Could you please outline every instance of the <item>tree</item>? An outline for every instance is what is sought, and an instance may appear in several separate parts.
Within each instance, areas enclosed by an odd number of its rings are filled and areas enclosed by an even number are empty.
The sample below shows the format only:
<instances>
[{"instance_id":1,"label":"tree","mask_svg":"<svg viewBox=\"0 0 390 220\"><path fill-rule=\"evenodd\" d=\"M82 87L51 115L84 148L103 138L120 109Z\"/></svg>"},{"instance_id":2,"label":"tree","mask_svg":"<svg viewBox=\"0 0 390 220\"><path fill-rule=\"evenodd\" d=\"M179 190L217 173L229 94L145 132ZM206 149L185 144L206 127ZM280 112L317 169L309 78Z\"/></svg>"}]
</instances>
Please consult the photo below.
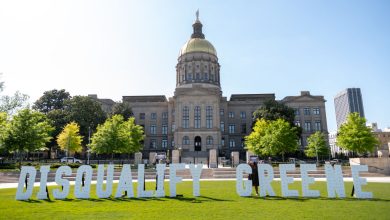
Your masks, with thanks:
<instances>
[{"instance_id":1,"label":"tree","mask_svg":"<svg viewBox=\"0 0 390 220\"><path fill-rule=\"evenodd\" d=\"M84 138L84 144L88 143L88 135L90 130L95 130L97 126L105 121L107 115L103 111L100 104L95 100L89 97L85 96L75 96L66 103L67 107L66 110L69 114L68 117L69 121L73 121L77 123L80 127L80 133Z\"/></svg>"},{"instance_id":2,"label":"tree","mask_svg":"<svg viewBox=\"0 0 390 220\"><path fill-rule=\"evenodd\" d=\"M129 104L130 103L124 102L117 102L113 107L111 112L111 116L116 115L118 114L123 116L125 120L127 120L134 115L131 108Z\"/></svg>"},{"instance_id":3,"label":"tree","mask_svg":"<svg viewBox=\"0 0 390 220\"><path fill-rule=\"evenodd\" d=\"M125 121L122 115L115 115L107 120L104 124L98 126L96 133L94 133L92 138L92 142L90 146L93 152L100 154L111 154L112 160L114 153L130 153L139 151L141 147L140 141L144 139L142 127L134 124L134 118L130 118L129 120Z\"/></svg>"},{"instance_id":4,"label":"tree","mask_svg":"<svg viewBox=\"0 0 390 220\"><path fill-rule=\"evenodd\" d=\"M3 140L4 140L6 134L7 124L7 114L4 112L0 112L0 149L2 149L4 147L2 141Z\"/></svg>"},{"instance_id":5,"label":"tree","mask_svg":"<svg viewBox=\"0 0 390 220\"><path fill-rule=\"evenodd\" d=\"M278 119L282 119L288 122L292 125L294 125L295 116L294 111L293 109L280 102L273 100L269 100L263 103L265 104L262 106L253 113L254 118L257 119L264 119L270 121L276 120Z\"/></svg>"},{"instance_id":6,"label":"tree","mask_svg":"<svg viewBox=\"0 0 390 220\"><path fill-rule=\"evenodd\" d=\"M70 100L71 97L70 94L63 89L59 90L55 89L49 91L45 91L43 95L34 103L33 108L33 109L37 110L46 114L53 110L64 110L66 106L66 101Z\"/></svg>"},{"instance_id":7,"label":"tree","mask_svg":"<svg viewBox=\"0 0 390 220\"><path fill-rule=\"evenodd\" d=\"M265 104L262 106L253 113L253 117L256 119L263 119L267 120L272 121L279 119L282 119L288 122L292 127L296 127L297 132L297 136L300 137L302 132L302 128L298 126L296 126L294 122L295 120L295 116L294 109L284 104L284 103L273 100L269 100L263 103Z\"/></svg>"},{"instance_id":8,"label":"tree","mask_svg":"<svg viewBox=\"0 0 390 220\"><path fill-rule=\"evenodd\" d=\"M8 96L8 95L0 97L0 112L7 112L8 115L13 115L18 109L25 108L27 105L27 101L29 98L29 96L25 94L23 94L18 91L12 96Z\"/></svg>"},{"instance_id":9,"label":"tree","mask_svg":"<svg viewBox=\"0 0 390 220\"><path fill-rule=\"evenodd\" d=\"M74 122L70 122L72 123L67 124L62 131L57 137L57 142L61 149L66 151L67 152L67 156L69 156L69 153L79 152L83 149L81 144L82 140L82 136L79 135L79 125Z\"/></svg>"},{"instance_id":10,"label":"tree","mask_svg":"<svg viewBox=\"0 0 390 220\"><path fill-rule=\"evenodd\" d=\"M307 141L308 143L307 147L305 151L305 155L308 157L316 157L317 163L318 165L318 156L325 155L329 154L329 150L326 143L325 136L322 132L318 131L308 137Z\"/></svg>"},{"instance_id":11,"label":"tree","mask_svg":"<svg viewBox=\"0 0 390 220\"><path fill-rule=\"evenodd\" d=\"M371 128L367 127L365 118L359 116L359 113L350 113L347 117L346 123L342 124L339 130L336 141L338 146L345 149L355 152L359 154L363 154L368 152L372 152L375 146L379 145L379 141L375 137L372 132Z\"/></svg>"},{"instance_id":12,"label":"tree","mask_svg":"<svg viewBox=\"0 0 390 220\"><path fill-rule=\"evenodd\" d=\"M258 119L255 124L255 125L251 134L245 137L247 149L251 150L253 152L258 155L266 156L269 155L273 156L281 154L284 162L284 155L287 153L296 151L298 147L297 136L297 128L290 125L290 123L282 119L278 119L273 121L269 121L264 119Z\"/></svg>"},{"instance_id":13,"label":"tree","mask_svg":"<svg viewBox=\"0 0 390 220\"><path fill-rule=\"evenodd\" d=\"M32 152L37 150L41 150L45 145L52 138L50 134L54 128L50 124L49 120L47 119L45 115L39 112L28 109L23 109L18 112L12 119L9 123L5 132L4 137L2 141L5 147L8 151L18 153L19 155L19 167L21 164L22 159L20 154L26 151L27 152Z\"/></svg>"}]
</instances>

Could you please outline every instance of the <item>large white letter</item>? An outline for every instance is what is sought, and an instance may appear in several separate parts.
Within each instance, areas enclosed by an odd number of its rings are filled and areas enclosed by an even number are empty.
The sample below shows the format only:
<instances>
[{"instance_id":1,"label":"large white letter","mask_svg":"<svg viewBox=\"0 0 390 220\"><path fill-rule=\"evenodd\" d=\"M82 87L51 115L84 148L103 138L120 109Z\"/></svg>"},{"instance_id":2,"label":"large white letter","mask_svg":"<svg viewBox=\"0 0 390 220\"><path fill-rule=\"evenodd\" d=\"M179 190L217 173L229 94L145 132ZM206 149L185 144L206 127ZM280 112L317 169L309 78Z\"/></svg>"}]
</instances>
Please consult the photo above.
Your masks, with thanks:
<instances>
[{"instance_id":1,"label":"large white letter","mask_svg":"<svg viewBox=\"0 0 390 220\"><path fill-rule=\"evenodd\" d=\"M129 164L124 164L126 165L123 165L118 185L117 190L115 197L117 198L121 197L123 192L126 191L127 197L128 198L134 197L133 186L132 177L131 168Z\"/></svg>"},{"instance_id":2,"label":"large white letter","mask_svg":"<svg viewBox=\"0 0 390 220\"><path fill-rule=\"evenodd\" d=\"M298 191L296 190L289 190L288 187L289 184L294 182L293 177L288 177L287 175L287 171L294 171L295 169L295 165L293 164L280 164L279 167L281 181L282 195L284 197L295 197L299 196Z\"/></svg>"},{"instance_id":3,"label":"large white letter","mask_svg":"<svg viewBox=\"0 0 390 220\"><path fill-rule=\"evenodd\" d=\"M77 172L75 185L74 194L76 198L85 199L91 198L90 197L90 186L92 178L92 167L88 165L83 165L78 168ZM84 179L84 186L82 186L82 183L83 175L85 172Z\"/></svg>"},{"instance_id":4,"label":"large white letter","mask_svg":"<svg viewBox=\"0 0 390 220\"><path fill-rule=\"evenodd\" d=\"M62 179L62 175L64 174L68 176L72 175L72 171L70 167L68 166L62 166L58 168L56 172L55 181L58 184L56 185L62 186L62 190L56 189L53 190L53 197L56 199L65 199L69 193L70 186L69 185L69 180L65 179Z\"/></svg>"},{"instance_id":5,"label":"large white letter","mask_svg":"<svg viewBox=\"0 0 390 220\"><path fill-rule=\"evenodd\" d=\"M185 164L181 163L179 164L171 164L170 167L170 172L169 170L170 176L170 197L176 197L176 184L182 181L182 177L180 177L176 176L176 171L179 170L185 169Z\"/></svg>"},{"instance_id":6,"label":"large white letter","mask_svg":"<svg viewBox=\"0 0 390 220\"><path fill-rule=\"evenodd\" d=\"M109 164L107 168L107 174L106 185L105 190L103 190L104 172L104 165L102 164L101 163L98 167L97 181L96 188L96 194L98 198L108 198L112 193L113 176L114 170L114 166L113 164Z\"/></svg>"},{"instance_id":7,"label":"large white letter","mask_svg":"<svg viewBox=\"0 0 390 220\"><path fill-rule=\"evenodd\" d=\"M367 183L366 178L360 178L359 176L359 172L362 171L368 171L368 166L366 165L353 165L351 166L352 178L353 176L354 191L356 195L357 198L371 198L373 197L372 192L363 192L361 188L362 185L366 185Z\"/></svg>"},{"instance_id":8,"label":"large white letter","mask_svg":"<svg viewBox=\"0 0 390 220\"><path fill-rule=\"evenodd\" d=\"M258 164L258 173L260 189L260 195L261 197L265 197L267 195L267 191L270 196L275 196L275 193L271 185L272 180L273 182L274 174L273 169L271 165L267 164ZM265 175L265 171L267 172L267 176Z\"/></svg>"},{"instance_id":9,"label":"large white letter","mask_svg":"<svg viewBox=\"0 0 390 220\"><path fill-rule=\"evenodd\" d=\"M309 177L308 175L308 171L316 171L316 165L314 164L301 164L300 166L302 182L302 193L304 197L318 197L320 196L320 192L317 190L311 190L309 189L309 185L314 183L315 181L313 177Z\"/></svg>"},{"instance_id":10,"label":"large white letter","mask_svg":"<svg viewBox=\"0 0 390 220\"><path fill-rule=\"evenodd\" d=\"M47 199L46 184L47 186L47 177L50 170L50 165L46 166L41 166L40 169L40 175L41 173L40 180L40 189L37 195L37 198L41 200L42 199Z\"/></svg>"},{"instance_id":11,"label":"large white letter","mask_svg":"<svg viewBox=\"0 0 390 220\"><path fill-rule=\"evenodd\" d=\"M332 198L336 197L336 192L340 198L345 198L345 192L343 178L342 170L340 165L334 165L334 169L330 164L325 164L325 171L327 180L327 184L328 198Z\"/></svg>"},{"instance_id":12,"label":"large white letter","mask_svg":"<svg viewBox=\"0 0 390 220\"><path fill-rule=\"evenodd\" d=\"M250 180L243 180L243 173L252 174L252 170L250 166L247 164L239 164L236 169L236 190L240 197L241 196L250 196L252 191L252 181ZM244 184L244 189L243 187Z\"/></svg>"},{"instance_id":13,"label":"large white letter","mask_svg":"<svg viewBox=\"0 0 390 220\"><path fill-rule=\"evenodd\" d=\"M16 193L16 200L26 200L30 198L32 194L32 192L34 185L36 175L36 171L35 167L31 166L22 166L22 168L19 179L17 192ZM25 192L23 191L25 182L27 175L28 173L28 178L27 187Z\"/></svg>"},{"instance_id":14,"label":"large white letter","mask_svg":"<svg viewBox=\"0 0 390 220\"><path fill-rule=\"evenodd\" d=\"M193 196L200 196L200 185L199 183L202 170L203 166L202 164L196 164L198 165L190 164L189 166L190 170L193 180Z\"/></svg>"},{"instance_id":15,"label":"large white letter","mask_svg":"<svg viewBox=\"0 0 390 220\"><path fill-rule=\"evenodd\" d=\"M156 185L157 183L156 196L157 197L165 197L164 184L164 180L166 165L164 164L157 164L156 170L157 174Z\"/></svg>"},{"instance_id":16,"label":"large white letter","mask_svg":"<svg viewBox=\"0 0 390 220\"><path fill-rule=\"evenodd\" d=\"M153 195L153 191L149 190L144 190L144 178L145 180L144 171L144 164L138 164L138 174L137 197L141 198L144 197L152 197Z\"/></svg>"}]
</instances>

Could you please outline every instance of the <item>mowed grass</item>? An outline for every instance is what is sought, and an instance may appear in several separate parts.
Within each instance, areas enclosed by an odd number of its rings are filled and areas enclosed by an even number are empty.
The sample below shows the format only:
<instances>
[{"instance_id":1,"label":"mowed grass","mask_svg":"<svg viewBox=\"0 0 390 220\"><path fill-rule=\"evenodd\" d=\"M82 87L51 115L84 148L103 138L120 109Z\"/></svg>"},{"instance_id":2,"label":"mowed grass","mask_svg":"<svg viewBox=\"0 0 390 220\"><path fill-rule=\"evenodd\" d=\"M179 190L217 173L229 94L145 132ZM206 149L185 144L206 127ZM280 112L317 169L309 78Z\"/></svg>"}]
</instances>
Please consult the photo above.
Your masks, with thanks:
<instances>
[{"instance_id":1,"label":"mowed grass","mask_svg":"<svg viewBox=\"0 0 390 220\"><path fill-rule=\"evenodd\" d=\"M178 184L176 192L184 197L168 198L150 198L146 199L130 198L120 198L98 199L95 194L95 184L91 188L91 200L74 199L72 186L68 200L36 200L36 193L39 188L34 188L33 199L26 201L15 201L16 189L0 189L0 219L83 219L214 219L336 219L390 219L390 183L369 183L362 190L373 192L374 198L369 200L357 199L349 196L352 188L352 182L346 182L345 187L348 197L344 199L327 199L326 182L317 182L310 188L320 190L322 196L318 198L282 198L280 190L280 182L273 182L273 188L278 196L262 198L256 197L241 197L236 194L236 181L201 181L200 186L201 197L193 198L192 193L192 182L183 182ZM294 182L289 188L301 191L301 182ZM155 182L147 182L147 189L154 189ZM166 181L165 185L167 197L169 192L169 186ZM116 183L112 192L116 193ZM49 187L51 197L51 190L57 186ZM133 187L136 195L136 182Z\"/></svg>"}]
</instances>

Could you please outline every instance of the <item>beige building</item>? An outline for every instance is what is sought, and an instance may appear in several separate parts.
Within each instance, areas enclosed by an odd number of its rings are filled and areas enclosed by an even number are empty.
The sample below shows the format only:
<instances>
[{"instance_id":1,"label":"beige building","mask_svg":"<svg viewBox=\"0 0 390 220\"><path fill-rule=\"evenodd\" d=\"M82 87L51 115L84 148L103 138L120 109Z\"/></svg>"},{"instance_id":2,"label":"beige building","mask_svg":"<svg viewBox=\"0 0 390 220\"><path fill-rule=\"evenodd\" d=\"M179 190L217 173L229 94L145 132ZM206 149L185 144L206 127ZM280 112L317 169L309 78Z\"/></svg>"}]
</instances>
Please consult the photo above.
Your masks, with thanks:
<instances>
[{"instance_id":1,"label":"beige building","mask_svg":"<svg viewBox=\"0 0 390 220\"><path fill-rule=\"evenodd\" d=\"M123 96L123 102L129 103L132 108L136 122L144 127L146 136L144 143L144 158L150 152L165 151L175 149L180 149L184 161L191 162L197 157L198 161L207 158L209 149L216 149L220 156L230 157L230 151L239 151L241 159L245 158L244 137L251 132L252 118L253 112L261 106L266 100L275 100L275 94L232 94L229 100L222 95L220 83L220 67L216 50L212 44L207 40L202 32L202 25L198 18L193 25L193 32L190 39L183 46L180 51L176 68L176 88L173 97L167 99L164 95L152 96ZM306 137L317 130L327 132L327 128L325 108L325 101L323 96L314 96L307 92L303 92L298 96L289 96L280 101L294 108L297 113L296 122L305 128L303 133L302 150L306 144Z\"/></svg>"}]
</instances>

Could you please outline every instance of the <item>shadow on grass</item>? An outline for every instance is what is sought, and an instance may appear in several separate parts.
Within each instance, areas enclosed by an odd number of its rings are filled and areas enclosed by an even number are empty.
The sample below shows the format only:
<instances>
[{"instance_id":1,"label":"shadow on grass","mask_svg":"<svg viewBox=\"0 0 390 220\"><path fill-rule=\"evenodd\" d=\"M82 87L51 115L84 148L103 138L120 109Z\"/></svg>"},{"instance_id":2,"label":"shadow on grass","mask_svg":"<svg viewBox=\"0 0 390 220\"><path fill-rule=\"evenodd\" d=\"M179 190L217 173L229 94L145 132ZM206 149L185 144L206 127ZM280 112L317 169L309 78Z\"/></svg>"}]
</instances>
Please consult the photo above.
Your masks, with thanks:
<instances>
[{"instance_id":1,"label":"shadow on grass","mask_svg":"<svg viewBox=\"0 0 390 220\"><path fill-rule=\"evenodd\" d=\"M371 198L371 199L354 198L350 197L342 198L338 198L318 197L291 197L271 196L261 197L255 196L250 196L252 197L247 197L245 198L251 199L270 200L290 200L303 202L305 201L316 200L320 200L339 201L350 201L359 202L363 201L374 202L382 201L380 202L390 202L390 199Z\"/></svg>"}]
</instances>

